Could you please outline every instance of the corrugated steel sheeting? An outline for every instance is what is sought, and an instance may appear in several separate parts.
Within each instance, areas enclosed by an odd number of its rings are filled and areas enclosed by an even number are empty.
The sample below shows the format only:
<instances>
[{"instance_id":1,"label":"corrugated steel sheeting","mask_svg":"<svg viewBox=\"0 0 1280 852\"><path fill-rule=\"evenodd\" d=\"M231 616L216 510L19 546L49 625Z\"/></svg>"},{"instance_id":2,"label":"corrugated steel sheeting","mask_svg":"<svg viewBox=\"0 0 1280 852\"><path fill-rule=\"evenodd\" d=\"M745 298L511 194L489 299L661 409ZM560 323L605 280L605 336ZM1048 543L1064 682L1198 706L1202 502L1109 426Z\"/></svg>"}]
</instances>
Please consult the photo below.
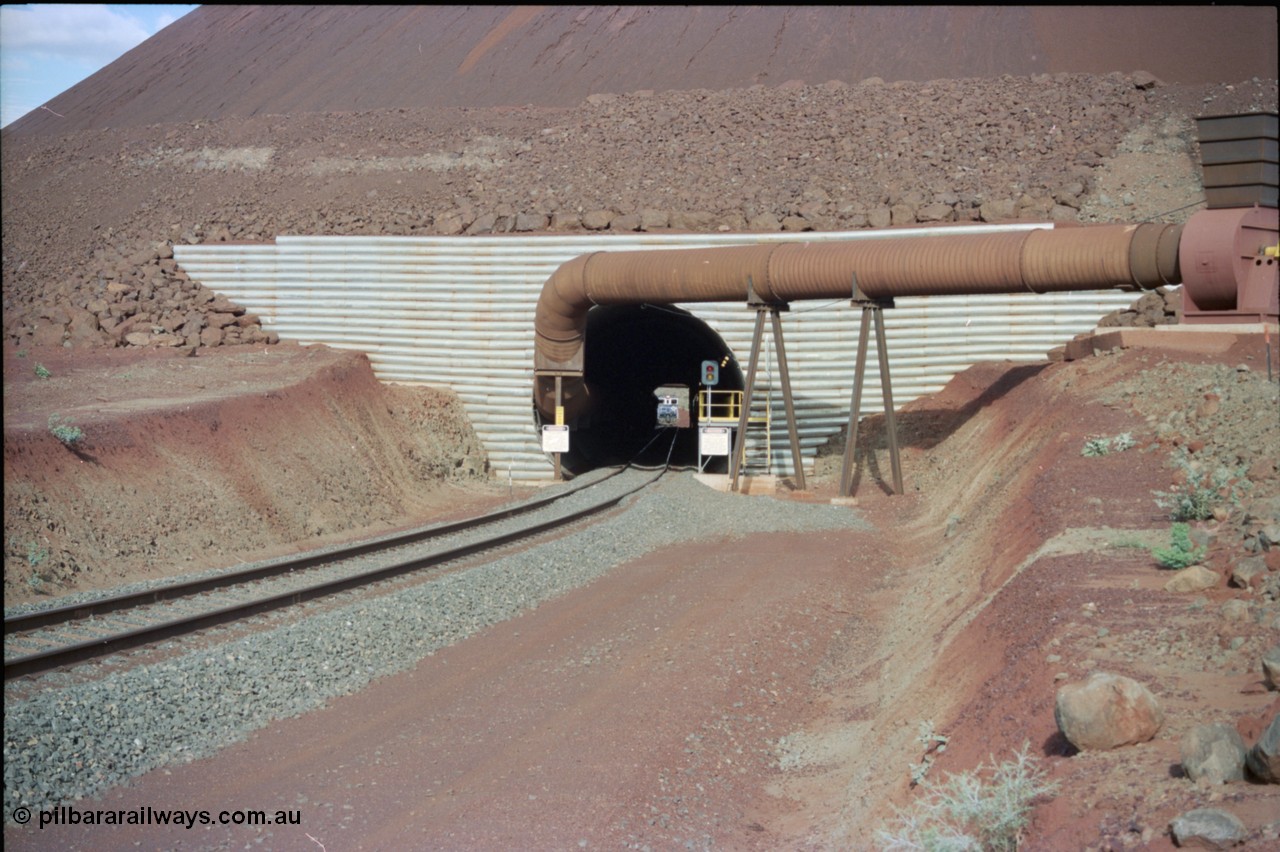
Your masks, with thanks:
<instances>
[{"instance_id":1,"label":"corrugated steel sheeting","mask_svg":"<svg viewBox=\"0 0 1280 852\"><path fill-rule=\"evenodd\" d=\"M174 245L175 257L192 278L258 314L264 327L288 339L364 351L381 381L449 387L458 394L486 448L494 475L538 481L552 476L551 460L540 451L532 410L534 312L543 284L564 261L592 251L707 247L767 242L866 239L997 229L1024 230L1045 225L1019 224L803 234L672 235L668 234L453 237L372 237L280 236L273 245ZM956 373L981 361L1035 361L1079 332L1091 330L1102 315L1132 303L1134 293L1104 292L901 298L885 315L895 406L938 390ZM828 303L795 302L782 318L803 451L807 457L847 422L860 320L860 311L844 300ZM717 331L746 368L756 314L742 303L679 304ZM776 474L792 472L770 332L767 324L757 408L774 412L770 465ZM873 341L863 399L865 412L882 410Z\"/></svg>"}]
</instances>

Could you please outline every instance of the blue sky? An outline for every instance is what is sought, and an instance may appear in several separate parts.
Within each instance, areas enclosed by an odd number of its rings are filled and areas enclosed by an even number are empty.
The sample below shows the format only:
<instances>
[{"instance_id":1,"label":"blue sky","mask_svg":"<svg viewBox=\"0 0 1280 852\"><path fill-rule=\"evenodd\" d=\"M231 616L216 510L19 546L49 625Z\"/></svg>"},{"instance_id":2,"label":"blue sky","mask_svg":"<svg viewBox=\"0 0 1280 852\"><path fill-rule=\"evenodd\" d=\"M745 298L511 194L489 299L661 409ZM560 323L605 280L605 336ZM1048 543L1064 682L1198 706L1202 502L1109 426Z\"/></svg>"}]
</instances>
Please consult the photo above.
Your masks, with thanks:
<instances>
[{"instance_id":1,"label":"blue sky","mask_svg":"<svg viewBox=\"0 0 1280 852\"><path fill-rule=\"evenodd\" d=\"M0 7L0 127L40 106L108 64L193 9L197 5L93 4L7 4Z\"/></svg>"}]
</instances>

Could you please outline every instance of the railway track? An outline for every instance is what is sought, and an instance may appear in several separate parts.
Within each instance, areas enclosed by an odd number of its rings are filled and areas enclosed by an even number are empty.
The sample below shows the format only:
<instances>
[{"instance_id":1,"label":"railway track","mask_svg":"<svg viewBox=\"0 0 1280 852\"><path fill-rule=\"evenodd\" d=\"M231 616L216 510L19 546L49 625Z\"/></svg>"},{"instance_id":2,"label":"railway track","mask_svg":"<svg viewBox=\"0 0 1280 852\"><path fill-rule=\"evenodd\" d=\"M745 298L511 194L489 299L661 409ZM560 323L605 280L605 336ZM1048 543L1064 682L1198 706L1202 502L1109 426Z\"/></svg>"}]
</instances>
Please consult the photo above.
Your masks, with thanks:
<instances>
[{"instance_id":1,"label":"railway track","mask_svg":"<svg viewBox=\"0 0 1280 852\"><path fill-rule=\"evenodd\" d=\"M609 509L657 481L666 472L623 466L562 492L468 519L429 526L190 581L4 618L4 677L8 680L136 648L416 572L438 569L449 563L533 537L544 536Z\"/></svg>"}]
</instances>

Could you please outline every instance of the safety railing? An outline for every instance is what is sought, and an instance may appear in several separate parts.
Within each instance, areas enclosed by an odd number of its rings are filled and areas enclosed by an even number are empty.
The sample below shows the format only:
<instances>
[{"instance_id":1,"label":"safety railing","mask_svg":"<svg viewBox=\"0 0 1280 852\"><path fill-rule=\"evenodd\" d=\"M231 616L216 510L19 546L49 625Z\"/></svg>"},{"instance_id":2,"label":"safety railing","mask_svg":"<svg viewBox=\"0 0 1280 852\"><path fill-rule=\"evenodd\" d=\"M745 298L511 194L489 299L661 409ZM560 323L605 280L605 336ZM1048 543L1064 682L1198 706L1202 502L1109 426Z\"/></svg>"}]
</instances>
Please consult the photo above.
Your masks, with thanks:
<instances>
[{"instance_id":1,"label":"safety railing","mask_svg":"<svg viewBox=\"0 0 1280 852\"><path fill-rule=\"evenodd\" d=\"M740 418L744 392L735 390L702 389L698 394L698 423L737 425ZM767 423L769 419L767 415L759 415L747 418L749 424Z\"/></svg>"}]
</instances>

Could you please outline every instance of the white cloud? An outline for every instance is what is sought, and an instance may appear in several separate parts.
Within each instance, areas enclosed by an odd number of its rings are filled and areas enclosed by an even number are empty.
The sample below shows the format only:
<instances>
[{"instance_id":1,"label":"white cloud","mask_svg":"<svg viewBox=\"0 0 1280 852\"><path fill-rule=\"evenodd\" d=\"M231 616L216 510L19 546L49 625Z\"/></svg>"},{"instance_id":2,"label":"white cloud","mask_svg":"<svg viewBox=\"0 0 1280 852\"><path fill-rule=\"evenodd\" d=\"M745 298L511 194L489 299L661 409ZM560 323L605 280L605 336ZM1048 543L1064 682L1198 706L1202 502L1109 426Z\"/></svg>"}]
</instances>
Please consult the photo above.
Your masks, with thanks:
<instances>
[{"instance_id":1,"label":"white cloud","mask_svg":"<svg viewBox=\"0 0 1280 852\"><path fill-rule=\"evenodd\" d=\"M111 61L148 38L151 34L143 23L134 17L109 10L105 4L34 4L25 8L10 6L0 7L0 49L7 51L21 51L45 58L58 59L96 67Z\"/></svg>"},{"instance_id":2,"label":"white cloud","mask_svg":"<svg viewBox=\"0 0 1280 852\"><path fill-rule=\"evenodd\" d=\"M33 64L25 58L5 53L0 53L0 70L7 75L29 71L33 69ZM10 79L17 80L26 80L19 76L14 76Z\"/></svg>"}]
</instances>

